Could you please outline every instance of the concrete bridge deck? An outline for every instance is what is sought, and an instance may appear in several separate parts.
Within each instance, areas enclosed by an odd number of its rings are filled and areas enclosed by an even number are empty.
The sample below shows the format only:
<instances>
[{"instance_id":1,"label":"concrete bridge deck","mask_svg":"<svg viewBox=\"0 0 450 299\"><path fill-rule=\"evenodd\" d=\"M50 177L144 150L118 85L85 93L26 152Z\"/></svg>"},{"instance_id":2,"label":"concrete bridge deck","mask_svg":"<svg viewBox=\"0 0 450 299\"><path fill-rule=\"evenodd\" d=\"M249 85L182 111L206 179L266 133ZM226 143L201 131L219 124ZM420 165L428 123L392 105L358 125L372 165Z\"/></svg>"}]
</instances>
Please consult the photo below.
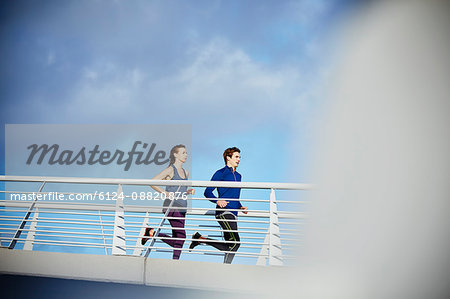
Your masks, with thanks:
<instances>
[{"instance_id":1,"label":"concrete bridge deck","mask_svg":"<svg viewBox=\"0 0 450 299\"><path fill-rule=\"evenodd\" d=\"M98 255L15 250L0 248L0 273L5 274L35 276L81 280L122 283L142 285L217 291L246 292L254 294L260 293L264 294L273 282L288 277L290 271L288 267L271 266L231 265L203 262L160 259L131 256Z\"/></svg>"}]
</instances>

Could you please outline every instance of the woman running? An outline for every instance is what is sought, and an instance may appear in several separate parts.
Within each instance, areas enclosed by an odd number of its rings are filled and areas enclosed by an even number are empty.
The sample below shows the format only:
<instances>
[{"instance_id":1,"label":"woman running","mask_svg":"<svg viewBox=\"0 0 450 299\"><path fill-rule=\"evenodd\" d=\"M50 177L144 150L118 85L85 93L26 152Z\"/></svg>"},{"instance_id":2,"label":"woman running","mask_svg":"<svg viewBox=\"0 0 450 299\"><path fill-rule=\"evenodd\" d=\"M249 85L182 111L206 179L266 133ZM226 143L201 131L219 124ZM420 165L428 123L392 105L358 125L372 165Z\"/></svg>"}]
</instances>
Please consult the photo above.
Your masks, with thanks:
<instances>
[{"instance_id":1,"label":"woman running","mask_svg":"<svg viewBox=\"0 0 450 299\"><path fill-rule=\"evenodd\" d=\"M157 236L160 237L163 242L174 248L182 248L186 237L186 233L184 229L185 225L185 219L187 203L187 200L182 198L189 194L195 194L195 189L187 189L187 186L166 186L166 190L164 190L158 186L152 186L153 189L165 195L166 196L163 205L163 213L166 214L168 207L169 209L167 216L172 229L172 236L159 232ZM187 152L185 146L181 144L173 147L170 152L170 162L169 166L153 178L156 180L187 180L189 176L189 172L182 167L187 159ZM154 228L147 227L144 236L154 237ZM173 250L173 259L179 260L181 254L181 250ZM142 238L141 243L143 246L147 242L149 238Z\"/></svg>"}]
</instances>

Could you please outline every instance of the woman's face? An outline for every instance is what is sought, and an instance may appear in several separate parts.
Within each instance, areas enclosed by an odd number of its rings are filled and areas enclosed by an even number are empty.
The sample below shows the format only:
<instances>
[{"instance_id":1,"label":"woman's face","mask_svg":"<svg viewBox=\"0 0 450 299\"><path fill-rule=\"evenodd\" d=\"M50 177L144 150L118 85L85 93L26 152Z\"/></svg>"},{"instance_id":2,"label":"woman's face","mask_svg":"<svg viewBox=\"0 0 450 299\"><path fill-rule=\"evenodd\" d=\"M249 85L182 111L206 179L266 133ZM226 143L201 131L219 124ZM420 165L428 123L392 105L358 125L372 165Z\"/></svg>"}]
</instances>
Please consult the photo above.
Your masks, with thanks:
<instances>
[{"instance_id":1,"label":"woman's face","mask_svg":"<svg viewBox=\"0 0 450 299\"><path fill-rule=\"evenodd\" d=\"M187 152L185 148L181 147L182 148L179 148L177 152L174 154L175 158L179 160L183 163L187 160Z\"/></svg>"}]
</instances>

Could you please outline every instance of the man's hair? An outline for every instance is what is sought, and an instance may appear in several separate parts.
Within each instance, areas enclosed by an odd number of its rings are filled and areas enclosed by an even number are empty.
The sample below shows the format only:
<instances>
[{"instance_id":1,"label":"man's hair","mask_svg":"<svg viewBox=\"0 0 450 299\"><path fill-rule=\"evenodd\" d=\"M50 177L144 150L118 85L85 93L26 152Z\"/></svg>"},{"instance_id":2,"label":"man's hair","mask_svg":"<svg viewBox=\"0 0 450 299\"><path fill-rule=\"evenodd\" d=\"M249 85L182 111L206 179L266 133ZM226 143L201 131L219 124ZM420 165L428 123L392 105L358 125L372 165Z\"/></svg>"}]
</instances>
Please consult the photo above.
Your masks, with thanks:
<instances>
[{"instance_id":1,"label":"man's hair","mask_svg":"<svg viewBox=\"0 0 450 299\"><path fill-rule=\"evenodd\" d=\"M231 158L234 152L236 152L240 153L240 150L236 147L230 147L232 148L227 148L224 152L223 154L225 165L227 164L227 157L230 157Z\"/></svg>"}]
</instances>

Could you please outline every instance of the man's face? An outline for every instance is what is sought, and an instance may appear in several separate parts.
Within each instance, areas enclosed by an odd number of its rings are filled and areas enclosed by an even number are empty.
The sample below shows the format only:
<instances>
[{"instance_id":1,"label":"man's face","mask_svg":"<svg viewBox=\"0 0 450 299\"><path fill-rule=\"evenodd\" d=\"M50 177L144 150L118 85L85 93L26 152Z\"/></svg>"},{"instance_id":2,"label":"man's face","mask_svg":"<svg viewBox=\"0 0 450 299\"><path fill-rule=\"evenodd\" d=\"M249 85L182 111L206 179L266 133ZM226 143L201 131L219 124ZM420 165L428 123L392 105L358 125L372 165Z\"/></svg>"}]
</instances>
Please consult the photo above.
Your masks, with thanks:
<instances>
[{"instance_id":1,"label":"man's face","mask_svg":"<svg viewBox=\"0 0 450 299\"><path fill-rule=\"evenodd\" d=\"M234 152L231 157L227 157L227 161L228 161L227 165L234 168L237 168L240 162L240 157L241 157L239 152Z\"/></svg>"}]
</instances>

